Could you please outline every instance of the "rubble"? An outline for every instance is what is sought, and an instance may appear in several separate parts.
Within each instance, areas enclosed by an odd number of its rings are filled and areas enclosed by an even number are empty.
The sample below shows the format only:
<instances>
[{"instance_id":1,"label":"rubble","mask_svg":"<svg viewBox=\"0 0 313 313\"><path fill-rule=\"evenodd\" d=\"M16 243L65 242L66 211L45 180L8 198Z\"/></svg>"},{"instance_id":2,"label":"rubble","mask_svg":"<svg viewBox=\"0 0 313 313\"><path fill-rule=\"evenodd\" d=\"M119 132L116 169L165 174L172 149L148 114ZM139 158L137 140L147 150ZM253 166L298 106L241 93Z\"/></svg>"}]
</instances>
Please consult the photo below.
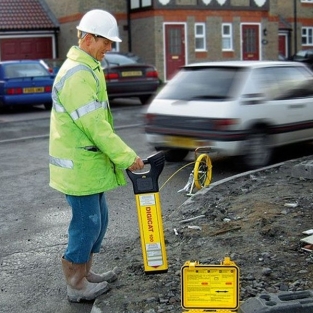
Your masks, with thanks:
<instances>
[{"instance_id":1,"label":"rubble","mask_svg":"<svg viewBox=\"0 0 313 313\"><path fill-rule=\"evenodd\" d=\"M176 210L163 218L169 270L165 274L144 275L139 238L121 251L121 246L114 252L117 265L125 268L120 279L112 288L111 292L98 298L94 304L92 313L109 312L122 313L145 313L182 312L180 272L181 268L186 261L197 261L201 264L219 264L225 256L229 256L240 269L240 301L243 302L264 293L277 293L283 291L303 291L313 288L313 251L301 249L307 243L303 241L304 231L313 229L313 181L302 174L296 176L300 169L294 170L299 164L311 164L312 157L306 157L299 160L288 161L276 167L272 167L234 178L197 193Z\"/></svg>"}]
</instances>

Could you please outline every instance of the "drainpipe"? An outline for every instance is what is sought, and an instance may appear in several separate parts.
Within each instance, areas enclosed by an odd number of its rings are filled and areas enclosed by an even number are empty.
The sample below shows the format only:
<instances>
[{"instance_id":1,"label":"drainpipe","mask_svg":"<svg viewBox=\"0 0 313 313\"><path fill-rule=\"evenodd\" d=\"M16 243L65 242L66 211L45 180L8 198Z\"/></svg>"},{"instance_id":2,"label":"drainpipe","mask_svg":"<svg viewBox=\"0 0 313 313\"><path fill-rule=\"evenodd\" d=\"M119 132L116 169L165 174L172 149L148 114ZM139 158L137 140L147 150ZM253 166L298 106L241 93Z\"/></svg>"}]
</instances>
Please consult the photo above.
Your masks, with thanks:
<instances>
[{"instance_id":1,"label":"drainpipe","mask_svg":"<svg viewBox=\"0 0 313 313\"><path fill-rule=\"evenodd\" d=\"M297 50L297 0L294 0L294 54L296 54Z\"/></svg>"},{"instance_id":2,"label":"drainpipe","mask_svg":"<svg viewBox=\"0 0 313 313\"><path fill-rule=\"evenodd\" d=\"M59 58L59 52L58 37L58 30L55 29L54 32L55 37L54 38L55 42L55 46L56 58Z\"/></svg>"},{"instance_id":3,"label":"drainpipe","mask_svg":"<svg viewBox=\"0 0 313 313\"><path fill-rule=\"evenodd\" d=\"M128 38L128 52L132 52L132 45L131 28L131 23L130 12L131 6L130 2L132 1L126 0L127 6L127 22Z\"/></svg>"}]
</instances>

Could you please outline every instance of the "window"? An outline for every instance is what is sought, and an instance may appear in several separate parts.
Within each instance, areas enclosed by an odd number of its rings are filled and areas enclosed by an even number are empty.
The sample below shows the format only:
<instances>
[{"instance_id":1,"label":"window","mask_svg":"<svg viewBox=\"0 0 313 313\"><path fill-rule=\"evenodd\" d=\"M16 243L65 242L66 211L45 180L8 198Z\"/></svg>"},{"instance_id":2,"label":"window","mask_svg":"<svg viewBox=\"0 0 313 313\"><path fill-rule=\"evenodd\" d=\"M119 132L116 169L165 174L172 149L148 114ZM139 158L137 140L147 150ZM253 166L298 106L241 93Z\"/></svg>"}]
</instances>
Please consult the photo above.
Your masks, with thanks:
<instances>
[{"instance_id":1,"label":"window","mask_svg":"<svg viewBox=\"0 0 313 313\"><path fill-rule=\"evenodd\" d=\"M302 45L313 45L313 27L302 27Z\"/></svg>"},{"instance_id":2,"label":"window","mask_svg":"<svg viewBox=\"0 0 313 313\"><path fill-rule=\"evenodd\" d=\"M232 24L228 24L224 23L223 25L222 23L222 50L225 51L233 50L233 46L232 29Z\"/></svg>"},{"instance_id":3,"label":"window","mask_svg":"<svg viewBox=\"0 0 313 313\"><path fill-rule=\"evenodd\" d=\"M309 72L305 69L301 67L276 67L272 68L265 68L256 70L254 76L250 80L258 82L255 84L266 97L267 99L272 100L281 100L299 98L311 97L313 94L313 90L311 86L310 76Z\"/></svg>"},{"instance_id":4,"label":"window","mask_svg":"<svg viewBox=\"0 0 313 313\"><path fill-rule=\"evenodd\" d=\"M240 76L242 69L234 67L211 67L196 67L194 68L190 67L182 70L177 73L174 79L168 82L168 86L172 86L169 88L164 88L157 96L158 99L169 99L184 100L188 101L192 100L197 101L221 101L232 98L234 90L238 90L234 87Z\"/></svg>"},{"instance_id":5,"label":"window","mask_svg":"<svg viewBox=\"0 0 313 313\"><path fill-rule=\"evenodd\" d=\"M131 9L136 9L140 7L140 1L138 0L131 0Z\"/></svg>"},{"instance_id":6,"label":"window","mask_svg":"<svg viewBox=\"0 0 313 313\"><path fill-rule=\"evenodd\" d=\"M301 0L302 3L313 3L313 0Z\"/></svg>"},{"instance_id":7,"label":"window","mask_svg":"<svg viewBox=\"0 0 313 313\"><path fill-rule=\"evenodd\" d=\"M144 0L140 1L142 2L142 7L147 7L152 5L152 0Z\"/></svg>"},{"instance_id":8,"label":"window","mask_svg":"<svg viewBox=\"0 0 313 313\"><path fill-rule=\"evenodd\" d=\"M33 63L28 63L30 64L24 63L20 63L22 64L9 64L5 66L5 77L7 78L28 77L33 77L34 80L35 78L36 77L47 76L51 75L49 73L42 65Z\"/></svg>"},{"instance_id":9,"label":"window","mask_svg":"<svg viewBox=\"0 0 313 313\"><path fill-rule=\"evenodd\" d=\"M119 51L120 50L119 46L120 48L120 43L118 42L112 42L111 47L112 45L112 49L110 50L115 51Z\"/></svg>"},{"instance_id":10,"label":"window","mask_svg":"<svg viewBox=\"0 0 313 313\"><path fill-rule=\"evenodd\" d=\"M138 9L152 6L152 0L129 0L131 1L130 4L130 8L133 9Z\"/></svg>"},{"instance_id":11,"label":"window","mask_svg":"<svg viewBox=\"0 0 313 313\"><path fill-rule=\"evenodd\" d=\"M205 25L204 23L196 23L195 26L195 50L198 51L206 51Z\"/></svg>"}]
</instances>

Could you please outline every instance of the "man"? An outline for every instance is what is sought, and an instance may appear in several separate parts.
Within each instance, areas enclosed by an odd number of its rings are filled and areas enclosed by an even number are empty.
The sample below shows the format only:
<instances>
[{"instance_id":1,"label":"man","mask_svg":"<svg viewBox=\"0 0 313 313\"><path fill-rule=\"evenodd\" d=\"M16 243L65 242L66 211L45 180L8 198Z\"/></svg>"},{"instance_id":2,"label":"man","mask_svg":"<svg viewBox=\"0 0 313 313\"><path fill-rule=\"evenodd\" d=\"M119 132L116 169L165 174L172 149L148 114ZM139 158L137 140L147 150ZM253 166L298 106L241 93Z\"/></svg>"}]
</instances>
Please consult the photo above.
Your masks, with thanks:
<instances>
[{"instance_id":1,"label":"man","mask_svg":"<svg viewBox=\"0 0 313 313\"><path fill-rule=\"evenodd\" d=\"M113 129L113 120L110 109L104 76L100 62L108 51L112 49L112 42L119 42L117 22L111 14L102 10L91 10L83 16L78 26L78 46L71 47L67 55L67 59L61 67L55 80L52 93L53 105L51 114L49 151L50 157L50 186L64 194L72 210L72 217L68 230L68 246L62 258L62 266L67 285L67 293L69 301L76 302L83 300L92 300L102 293L107 292L110 288L108 283L118 278L115 270L102 274L96 274L91 271L92 255L99 252L108 224L108 210L103 192L127 184L123 172L127 167L131 172L144 168L144 163L131 148L126 145Z\"/></svg>"}]
</instances>

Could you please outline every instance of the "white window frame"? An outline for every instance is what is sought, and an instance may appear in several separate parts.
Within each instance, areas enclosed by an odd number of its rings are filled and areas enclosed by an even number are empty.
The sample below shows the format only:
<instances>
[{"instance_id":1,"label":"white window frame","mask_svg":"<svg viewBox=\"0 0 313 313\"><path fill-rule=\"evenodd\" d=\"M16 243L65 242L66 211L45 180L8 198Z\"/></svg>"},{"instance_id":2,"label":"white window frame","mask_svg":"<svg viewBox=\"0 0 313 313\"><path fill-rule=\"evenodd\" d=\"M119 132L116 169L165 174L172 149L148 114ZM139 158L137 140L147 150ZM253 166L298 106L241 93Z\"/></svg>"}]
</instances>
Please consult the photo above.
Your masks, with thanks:
<instances>
[{"instance_id":1,"label":"white window frame","mask_svg":"<svg viewBox=\"0 0 313 313\"><path fill-rule=\"evenodd\" d=\"M233 35L232 24L230 23L222 23L221 27L222 37L222 51L233 51ZM229 47L224 47L224 39L227 40L225 39L229 40ZM224 27L227 26L229 27L229 34L225 34L224 31Z\"/></svg>"},{"instance_id":2,"label":"white window frame","mask_svg":"<svg viewBox=\"0 0 313 313\"><path fill-rule=\"evenodd\" d=\"M138 9L146 7L148 7L152 6L152 0L128 0L126 1L130 1L130 9Z\"/></svg>"},{"instance_id":3,"label":"white window frame","mask_svg":"<svg viewBox=\"0 0 313 313\"><path fill-rule=\"evenodd\" d=\"M301 0L302 3L312 3L313 5L313 0Z\"/></svg>"},{"instance_id":4,"label":"white window frame","mask_svg":"<svg viewBox=\"0 0 313 313\"><path fill-rule=\"evenodd\" d=\"M206 44L206 34L205 23L195 23L194 29L195 39L195 51L199 52L202 51L207 51ZM201 48L197 48L197 40L201 40L203 45ZM202 31L202 33L198 33L197 31L198 27L201 27Z\"/></svg>"},{"instance_id":5,"label":"white window frame","mask_svg":"<svg viewBox=\"0 0 313 313\"><path fill-rule=\"evenodd\" d=\"M112 51L120 51L120 43L118 42L113 42L112 47Z\"/></svg>"},{"instance_id":6,"label":"white window frame","mask_svg":"<svg viewBox=\"0 0 313 313\"><path fill-rule=\"evenodd\" d=\"M302 46L312 46L313 44L313 27L302 27L301 36L302 41ZM305 30L306 34L304 36L304 32ZM306 42L304 44L304 38Z\"/></svg>"}]
</instances>

